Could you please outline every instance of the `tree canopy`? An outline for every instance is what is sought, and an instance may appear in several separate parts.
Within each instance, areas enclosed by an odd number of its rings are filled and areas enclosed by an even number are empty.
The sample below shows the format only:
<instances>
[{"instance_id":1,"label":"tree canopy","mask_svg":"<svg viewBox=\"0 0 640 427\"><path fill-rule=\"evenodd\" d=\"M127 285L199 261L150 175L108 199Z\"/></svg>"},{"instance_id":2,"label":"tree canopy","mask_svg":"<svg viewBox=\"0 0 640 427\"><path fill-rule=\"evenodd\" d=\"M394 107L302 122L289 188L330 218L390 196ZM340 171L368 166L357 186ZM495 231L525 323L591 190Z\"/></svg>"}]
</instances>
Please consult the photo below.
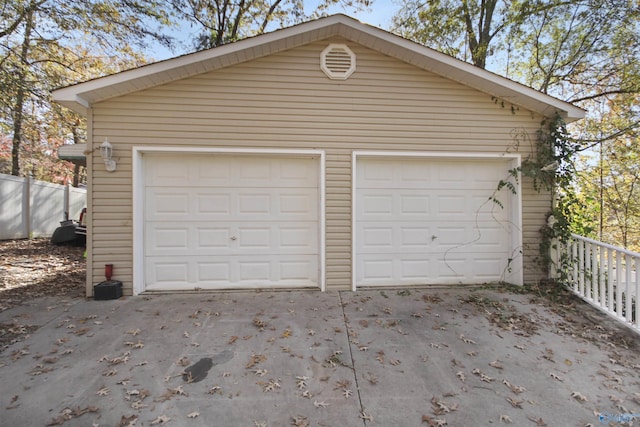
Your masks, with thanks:
<instances>
[{"instance_id":1,"label":"tree canopy","mask_svg":"<svg viewBox=\"0 0 640 427\"><path fill-rule=\"evenodd\" d=\"M609 243L627 246L640 240L638 199L637 168L640 156L640 8L632 0L408 0L394 18L394 30L405 37L469 62L481 68L487 68L541 91L585 108L588 112L587 118L571 126L571 142L583 156L574 159L577 173L573 192L585 209L576 209L573 218L574 229Z\"/></svg>"},{"instance_id":2,"label":"tree canopy","mask_svg":"<svg viewBox=\"0 0 640 427\"><path fill-rule=\"evenodd\" d=\"M513 79L540 91L577 104L589 111L588 117L570 128L572 142L584 154L575 162L578 172L574 185L575 195L590 209L576 210L576 228L615 244L634 245L637 239L640 210L637 205L640 119L640 8L635 0L405 0L393 19L393 32L463 60ZM69 179L72 173L71 167L52 160L59 144L85 142L83 118L50 102L49 93L55 88L144 64L148 59L144 53L151 42L174 47L171 29L189 27L195 35L191 41L193 49L210 48L325 15L339 8L347 13L376 6L374 0L317 0L310 9L300 0L5 0L0 7L0 171L58 181Z\"/></svg>"},{"instance_id":3,"label":"tree canopy","mask_svg":"<svg viewBox=\"0 0 640 427\"><path fill-rule=\"evenodd\" d=\"M54 169L44 161L53 157L58 146L64 143L85 142L84 123L82 118L50 102L49 94L52 89L141 65L149 59L143 54L150 43L159 43L167 47L175 46L170 29L180 24L195 27L198 35L193 42L196 49L209 48L326 14L328 7L335 6L356 10L369 6L370 0L320 0L314 9L306 12L302 0L139 0L135 1L105 0L5 0L0 8L0 172L33 176L42 179L63 181L70 178L71 164ZM59 169L57 173L47 173Z\"/></svg>"},{"instance_id":4,"label":"tree canopy","mask_svg":"<svg viewBox=\"0 0 640 427\"><path fill-rule=\"evenodd\" d=\"M69 139L75 142L83 141L82 119L50 103L49 92L55 88L143 63L145 58L136 51L135 47L143 47L148 40L153 39L169 44L169 39L161 33L151 30L150 22L162 26L169 24L169 17L156 1L78 0L8 0L3 3L0 16L0 129L4 141L9 137L11 141L11 153L10 170L1 170L15 175L28 174L44 180L49 171L65 169L49 167L42 163L53 154L58 146ZM64 180L69 177L56 174L49 179Z\"/></svg>"}]
</instances>

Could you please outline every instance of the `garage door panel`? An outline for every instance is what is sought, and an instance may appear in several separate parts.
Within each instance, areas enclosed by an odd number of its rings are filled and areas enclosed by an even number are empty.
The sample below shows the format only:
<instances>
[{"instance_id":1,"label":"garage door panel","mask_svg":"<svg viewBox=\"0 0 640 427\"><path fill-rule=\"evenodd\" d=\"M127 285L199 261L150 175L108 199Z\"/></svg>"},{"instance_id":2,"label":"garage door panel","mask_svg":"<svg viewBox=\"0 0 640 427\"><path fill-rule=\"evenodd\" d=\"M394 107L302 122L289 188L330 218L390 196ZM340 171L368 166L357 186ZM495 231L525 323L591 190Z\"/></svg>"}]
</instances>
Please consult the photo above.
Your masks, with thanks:
<instances>
[{"instance_id":1,"label":"garage door panel","mask_svg":"<svg viewBox=\"0 0 640 427\"><path fill-rule=\"evenodd\" d=\"M198 285L207 283L210 284L226 284L231 283L231 267L228 262L214 261L208 260L197 263L197 283L191 285Z\"/></svg>"},{"instance_id":2,"label":"garage door panel","mask_svg":"<svg viewBox=\"0 0 640 427\"><path fill-rule=\"evenodd\" d=\"M144 157L145 197L144 230L145 283L148 290L173 290L203 288L271 287L278 286L319 286L319 162L317 158L240 155L187 155L171 156L159 155Z\"/></svg>"},{"instance_id":3,"label":"garage door panel","mask_svg":"<svg viewBox=\"0 0 640 427\"><path fill-rule=\"evenodd\" d=\"M192 169L189 165L175 161L175 157L169 156L153 156L153 161L145 161L144 176L145 182L159 187L164 186L185 186L189 185L192 179ZM144 155L142 160L147 160L150 156Z\"/></svg>"},{"instance_id":4,"label":"garage door panel","mask_svg":"<svg viewBox=\"0 0 640 427\"><path fill-rule=\"evenodd\" d=\"M180 226L173 227L167 226L169 227L154 227L150 229L150 241L154 246L156 248L161 251L187 251L189 248L189 234L190 232L189 227L178 227Z\"/></svg>"},{"instance_id":5,"label":"garage door panel","mask_svg":"<svg viewBox=\"0 0 640 427\"><path fill-rule=\"evenodd\" d=\"M469 208L467 202L467 198L463 195L440 195L436 196L436 202L435 214L450 218L453 217L464 218L468 218L469 212Z\"/></svg>"},{"instance_id":6,"label":"garage door panel","mask_svg":"<svg viewBox=\"0 0 640 427\"><path fill-rule=\"evenodd\" d=\"M363 256L360 263L358 265L360 275L367 278L369 282L385 282L389 285L394 276L393 260L386 257L382 258L378 256L373 257Z\"/></svg>"},{"instance_id":7,"label":"garage door panel","mask_svg":"<svg viewBox=\"0 0 640 427\"><path fill-rule=\"evenodd\" d=\"M228 251L233 241L231 239L232 235L232 231L230 226L211 227L209 224L205 225L193 224L192 226L195 231L196 237L196 248L200 251L214 250L219 251Z\"/></svg>"},{"instance_id":8,"label":"garage door panel","mask_svg":"<svg viewBox=\"0 0 640 427\"><path fill-rule=\"evenodd\" d=\"M145 192L145 206L148 207L147 212L154 212L153 216L148 214L145 219L154 219L154 217L164 217L169 219L184 216L190 211L190 205L189 196L185 194L181 189L175 188L168 188L163 190L149 189Z\"/></svg>"},{"instance_id":9,"label":"garage door panel","mask_svg":"<svg viewBox=\"0 0 640 427\"><path fill-rule=\"evenodd\" d=\"M499 226L492 224L478 224L480 229L476 228L474 224L466 224L455 227L449 226L443 226L435 227L434 238L434 243L441 249L450 249L457 246L466 246L477 250L481 249L498 251L501 253L506 253L510 243L509 235Z\"/></svg>"},{"instance_id":10,"label":"garage door panel","mask_svg":"<svg viewBox=\"0 0 640 427\"><path fill-rule=\"evenodd\" d=\"M194 214L197 216L203 215L212 218L218 217L223 218L229 218L232 214L232 199L231 195L225 192L209 192L199 191L192 196L195 198L195 207Z\"/></svg>"},{"instance_id":11,"label":"garage door panel","mask_svg":"<svg viewBox=\"0 0 640 427\"><path fill-rule=\"evenodd\" d=\"M277 188L263 189L259 192L254 189L192 189L186 192L185 188L173 187L164 188L152 187L145 190L145 221L172 221L183 220L187 216L192 220L206 219L208 221L233 221L237 220L252 221L285 221L308 220L317 221L319 216L318 195L318 189L308 189L304 191L293 188Z\"/></svg>"},{"instance_id":12,"label":"garage door panel","mask_svg":"<svg viewBox=\"0 0 640 427\"><path fill-rule=\"evenodd\" d=\"M150 290L202 289L237 288L250 288L274 286L283 287L318 287L317 278L318 266L317 257L310 255L280 256L262 260L257 260L255 256L242 256L228 257L224 260L214 259L204 256L194 256L185 261L177 262L168 257L149 257L146 261L145 275L154 282L149 286Z\"/></svg>"},{"instance_id":13,"label":"garage door panel","mask_svg":"<svg viewBox=\"0 0 640 427\"><path fill-rule=\"evenodd\" d=\"M458 227L446 226L439 226L427 227L419 223L398 224L390 225L381 222L375 223L362 224L356 237L360 244L360 250L362 254L373 253L386 253L390 254L417 251L421 251L425 253L437 253L462 246L471 248L475 251L488 250L506 254L510 243L509 237L501 227L492 224L482 228L482 232L478 232L473 224L464 224Z\"/></svg>"},{"instance_id":14,"label":"garage door panel","mask_svg":"<svg viewBox=\"0 0 640 427\"><path fill-rule=\"evenodd\" d=\"M408 194L399 194L400 204L400 210L403 215L428 215L430 211L430 197L426 195Z\"/></svg>"},{"instance_id":15,"label":"garage door panel","mask_svg":"<svg viewBox=\"0 0 640 427\"><path fill-rule=\"evenodd\" d=\"M319 241L317 223L311 221L279 223L257 226L253 222L245 223L237 223L233 226L222 223L218 226L213 226L208 222L192 222L175 225L167 225L161 222L154 222L150 221L145 224L145 232L148 244L145 251L148 256L167 255L185 256L203 254L220 256L225 255L235 255L247 252L256 255L267 256L273 253L288 254L317 254Z\"/></svg>"},{"instance_id":16,"label":"garage door panel","mask_svg":"<svg viewBox=\"0 0 640 427\"><path fill-rule=\"evenodd\" d=\"M512 204L514 195L506 189L496 193L499 181L508 177L509 161L501 160L473 161L467 160L426 158L420 159L387 158L383 159L358 159L356 164L355 213L355 286L372 285L393 285L431 283L480 283L501 279L511 254L512 232L517 232L512 223ZM488 199L495 195L500 204Z\"/></svg>"},{"instance_id":17,"label":"garage door panel","mask_svg":"<svg viewBox=\"0 0 640 427\"><path fill-rule=\"evenodd\" d=\"M145 261L145 278L156 285L161 286L169 284L177 286L185 286L193 280L189 276L189 272L192 271L193 266L189 260L177 261L174 259L161 258L159 259L149 259Z\"/></svg>"},{"instance_id":18,"label":"garage door panel","mask_svg":"<svg viewBox=\"0 0 640 427\"><path fill-rule=\"evenodd\" d=\"M417 190L366 189L356 195L356 205L358 218L364 221L386 219L400 215L417 219L423 219L431 213L431 196L422 194Z\"/></svg>"},{"instance_id":19,"label":"garage door panel","mask_svg":"<svg viewBox=\"0 0 640 427\"><path fill-rule=\"evenodd\" d=\"M308 253L312 253L316 250L318 243L318 232L316 223L311 222L306 224L295 224L283 225L278 228L279 236L278 247L283 250L289 250L298 252L305 251Z\"/></svg>"},{"instance_id":20,"label":"garage door panel","mask_svg":"<svg viewBox=\"0 0 640 427\"><path fill-rule=\"evenodd\" d=\"M391 253L402 252L408 250L427 250L432 243L432 233L430 228L426 227L422 224L389 224L385 222L369 222L360 226L357 231L356 240L361 242L362 253Z\"/></svg>"},{"instance_id":21,"label":"garage door panel","mask_svg":"<svg viewBox=\"0 0 640 427\"><path fill-rule=\"evenodd\" d=\"M170 155L144 155L145 165L144 176L147 186L175 186L241 188L249 187L260 188L269 188L274 184L280 187L317 188L319 169L317 158L311 158L268 156L201 154L195 156L175 154Z\"/></svg>"},{"instance_id":22,"label":"garage door panel","mask_svg":"<svg viewBox=\"0 0 640 427\"><path fill-rule=\"evenodd\" d=\"M362 242L363 250L366 254L366 251L373 251L375 252L383 250L383 248L390 250L394 247L394 230L392 226L382 225L364 225L360 228L361 232L357 237L358 240Z\"/></svg>"}]
</instances>

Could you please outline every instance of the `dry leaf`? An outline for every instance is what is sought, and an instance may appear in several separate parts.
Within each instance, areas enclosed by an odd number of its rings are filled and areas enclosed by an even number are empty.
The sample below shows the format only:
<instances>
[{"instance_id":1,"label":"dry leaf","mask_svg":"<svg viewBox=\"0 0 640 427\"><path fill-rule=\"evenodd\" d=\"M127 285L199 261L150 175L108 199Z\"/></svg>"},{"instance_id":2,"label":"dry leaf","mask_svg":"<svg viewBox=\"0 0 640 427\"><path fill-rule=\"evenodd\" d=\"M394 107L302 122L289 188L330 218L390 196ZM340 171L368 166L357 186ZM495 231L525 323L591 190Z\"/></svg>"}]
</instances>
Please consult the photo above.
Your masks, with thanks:
<instances>
[{"instance_id":1,"label":"dry leaf","mask_svg":"<svg viewBox=\"0 0 640 427\"><path fill-rule=\"evenodd\" d=\"M151 422L151 425L160 425L165 424L171 420L171 418L166 416L167 415L163 415L159 416Z\"/></svg>"},{"instance_id":2,"label":"dry leaf","mask_svg":"<svg viewBox=\"0 0 640 427\"><path fill-rule=\"evenodd\" d=\"M368 415L364 410L360 413L360 418L361 418L366 421L371 421L373 422L374 420L373 415L372 417L369 413Z\"/></svg>"},{"instance_id":3,"label":"dry leaf","mask_svg":"<svg viewBox=\"0 0 640 427\"><path fill-rule=\"evenodd\" d=\"M543 420L542 418L535 418L532 416L528 416L527 418L538 426L542 427L546 427L547 425Z\"/></svg>"},{"instance_id":4,"label":"dry leaf","mask_svg":"<svg viewBox=\"0 0 640 427\"><path fill-rule=\"evenodd\" d=\"M307 427L309 426L309 422L307 418L308 417L300 416L295 416L297 417L293 417L292 425L296 427Z\"/></svg>"},{"instance_id":5,"label":"dry leaf","mask_svg":"<svg viewBox=\"0 0 640 427\"><path fill-rule=\"evenodd\" d=\"M571 393L571 397L572 397L582 402L587 401L587 398L582 394L579 392L575 391Z\"/></svg>"},{"instance_id":6,"label":"dry leaf","mask_svg":"<svg viewBox=\"0 0 640 427\"><path fill-rule=\"evenodd\" d=\"M138 417L137 415L132 415L128 417L127 417L123 415L120 420L117 426L118 427L131 427L135 426L137 421Z\"/></svg>"},{"instance_id":7,"label":"dry leaf","mask_svg":"<svg viewBox=\"0 0 640 427\"><path fill-rule=\"evenodd\" d=\"M490 362L489 365L490 366L497 369L502 370L504 369L501 363L497 360L496 361Z\"/></svg>"},{"instance_id":8,"label":"dry leaf","mask_svg":"<svg viewBox=\"0 0 640 427\"><path fill-rule=\"evenodd\" d=\"M524 403L524 400L512 399L514 398L509 397L505 399L515 408L523 409L522 408L522 403Z\"/></svg>"},{"instance_id":9,"label":"dry leaf","mask_svg":"<svg viewBox=\"0 0 640 427\"><path fill-rule=\"evenodd\" d=\"M549 375L554 379L559 381L563 381L563 379L558 375L553 372L552 371Z\"/></svg>"},{"instance_id":10,"label":"dry leaf","mask_svg":"<svg viewBox=\"0 0 640 427\"><path fill-rule=\"evenodd\" d=\"M279 379L275 380L274 379L270 379L268 384L264 387L264 392L268 392L281 388L280 380Z\"/></svg>"},{"instance_id":11,"label":"dry leaf","mask_svg":"<svg viewBox=\"0 0 640 427\"><path fill-rule=\"evenodd\" d=\"M110 392L109 388L105 388L107 387L101 389L96 392L96 395L101 396L106 396L110 394Z\"/></svg>"},{"instance_id":12,"label":"dry leaf","mask_svg":"<svg viewBox=\"0 0 640 427\"><path fill-rule=\"evenodd\" d=\"M268 370L264 369L256 369L255 371L254 369L254 374L261 377L267 374L268 372Z\"/></svg>"}]
</instances>

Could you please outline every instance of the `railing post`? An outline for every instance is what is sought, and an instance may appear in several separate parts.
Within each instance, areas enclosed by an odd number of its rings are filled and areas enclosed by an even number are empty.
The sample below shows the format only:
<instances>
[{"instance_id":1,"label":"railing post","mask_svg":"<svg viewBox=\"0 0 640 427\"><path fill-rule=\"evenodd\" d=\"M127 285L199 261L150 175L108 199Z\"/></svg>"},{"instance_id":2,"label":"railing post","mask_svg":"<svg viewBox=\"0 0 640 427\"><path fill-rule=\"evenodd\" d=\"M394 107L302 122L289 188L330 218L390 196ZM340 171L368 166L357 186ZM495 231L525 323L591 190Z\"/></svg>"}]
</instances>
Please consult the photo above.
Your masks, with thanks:
<instances>
[{"instance_id":1,"label":"railing post","mask_svg":"<svg viewBox=\"0 0 640 427\"><path fill-rule=\"evenodd\" d=\"M578 241L578 250L579 254L578 261L578 273L579 277L578 284L579 282L579 287L578 291L581 296L585 296L585 280L584 263L585 241Z\"/></svg>"},{"instance_id":2,"label":"railing post","mask_svg":"<svg viewBox=\"0 0 640 427\"><path fill-rule=\"evenodd\" d=\"M607 251L607 303L607 307L610 312L614 312L614 302L615 298L613 281L614 261L613 256L614 252L612 248L608 248Z\"/></svg>"},{"instance_id":3,"label":"railing post","mask_svg":"<svg viewBox=\"0 0 640 427\"><path fill-rule=\"evenodd\" d=\"M635 303L635 321L634 323L637 328L640 328L640 299L639 301L640 295L640 273L639 269L640 265L640 259L635 258L635 292L633 296Z\"/></svg>"},{"instance_id":4,"label":"railing post","mask_svg":"<svg viewBox=\"0 0 640 427\"><path fill-rule=\"evenodd\" d=\"M599 304L599 282L600 278L599 265L599 259L600 247L596 245L592 245L591 256L592 254L591 262L592 278L591 276L592 290L592 296L594 303Z\"/></svg>"},{"instance_id":5,"label":"railing post","mask_svg":"<svg viewBox=\"0 0 640 427\"><path fill-rule=\"evenodd\" d=\"M625 277L626 281L625 286L625 317L628 321L632 321L632 306L631 283L632 259L630 255L626 253L625 258Z\"/></svg>"},{"instance_id":6,"label":"railing post","mask_svg":"<svg viewBox=\"0 0 640 427\"><path fill-rule=\"evenodd\" d=\"M576 293L578 290L578 281L579 277L578 270L578 243L575 239L571 238L571 264L572 274L573 288Z\"/></svg>"},{"instance_id":7,"label":"railing post","mask_svg":"<svg viewBox=\"0 0 640 427\"><path fill-rule=\"evenodd\" d=\"M598 273L599 281L599 304L602 308L607 306L606 299L605 278L606 266L606 258L607 252L605 248L599 247L599 269Z\"/></svg>"},{"instance_id":8,"label":"railing post","mask_svg":"<svg viewBox=\"0 0 640 427\"><path fill-rule=\"evenodd\" d=\"M621 317L623 316L622 299L622 292L623 294L622 285L622 254L616 251L616 308L615 310L617 315Z\"/></svg>"},{"instance_id":9,"label":"railing post","mask_svg":"<svg viewBox=\"0 0 640 427\"><path fill-rule=\"evenodd\" d=\"M591 255L592 245L590 242L586 242L585 245L584 270L585 272L585 287L583 295L587 299L592 300L592 289L593 273L591 269L592 257Z\"/></svg>"}]
</instances>

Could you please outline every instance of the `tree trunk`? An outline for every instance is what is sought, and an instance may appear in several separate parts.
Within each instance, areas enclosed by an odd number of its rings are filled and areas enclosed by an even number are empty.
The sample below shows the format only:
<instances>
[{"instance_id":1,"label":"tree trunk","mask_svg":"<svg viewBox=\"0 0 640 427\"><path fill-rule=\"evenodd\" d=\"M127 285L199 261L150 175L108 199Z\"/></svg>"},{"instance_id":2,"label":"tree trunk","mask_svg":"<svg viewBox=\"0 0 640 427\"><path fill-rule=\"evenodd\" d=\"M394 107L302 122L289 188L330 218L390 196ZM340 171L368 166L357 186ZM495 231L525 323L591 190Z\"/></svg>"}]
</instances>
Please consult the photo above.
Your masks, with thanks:
<instances>
[{"instance_id":1,"label":"tree trunk","mask_svg":"<svg viewBox=\"0 0 640 427\"><path fill-rule=\"evenodd\" d=\"M15 176L20 176L20 151L22 140L22 128L24 117L23 111L26 92L26 83L28 59L30 48L31 38L30 38L33 28L33 23L34 9L30 6L25 22L25 26L24 37L21 50L20 65L17 74L17 88L16 101L12 109L13 123L12 154L12 169L11 174Z\"/></svg>"}]
</instances>

